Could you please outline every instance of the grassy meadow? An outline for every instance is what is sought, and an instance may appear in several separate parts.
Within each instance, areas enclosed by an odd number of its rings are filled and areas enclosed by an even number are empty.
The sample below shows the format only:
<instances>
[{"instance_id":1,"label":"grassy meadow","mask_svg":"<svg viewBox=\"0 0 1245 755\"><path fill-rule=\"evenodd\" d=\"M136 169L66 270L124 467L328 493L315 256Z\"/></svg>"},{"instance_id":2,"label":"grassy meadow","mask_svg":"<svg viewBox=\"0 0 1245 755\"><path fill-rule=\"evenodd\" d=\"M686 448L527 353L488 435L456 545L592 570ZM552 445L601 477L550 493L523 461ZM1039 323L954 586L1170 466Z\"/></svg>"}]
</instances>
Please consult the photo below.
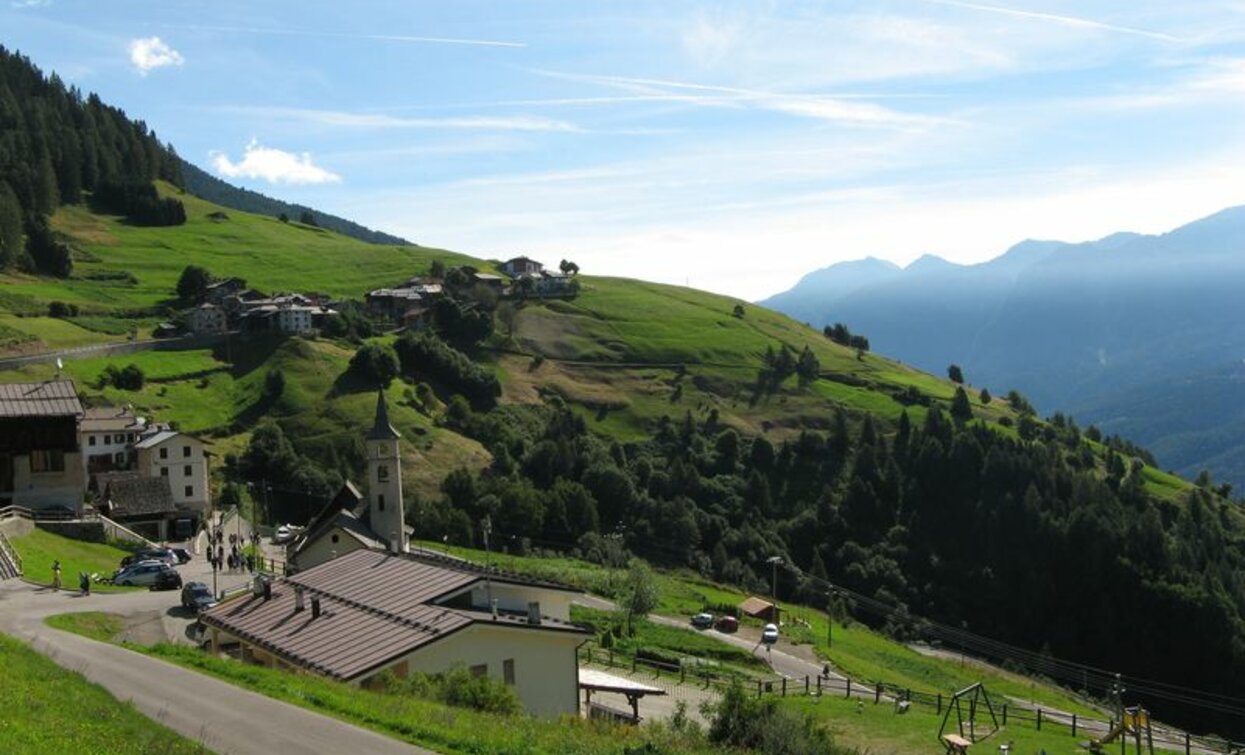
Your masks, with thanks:
<instances>
[{"instance_id":1,"label":"grassy meadow","mask_svg":"<svg viewBox=\"0 0 1245 755\"><path fill-rule=\"evenodd\" d=\"M132 552L109 544L91 543L60 536L35 527L29 534L10 538L11 543L22 560L25 579L38 584L51 585L53 580L52 564L58 559L62 567L62 589L76 591L78 587L78 574L82 572L110 576L119 568L121 559ZM107 592L118 592L145 589L92 583L92 591Z\"/></svg>"}]
</instances>

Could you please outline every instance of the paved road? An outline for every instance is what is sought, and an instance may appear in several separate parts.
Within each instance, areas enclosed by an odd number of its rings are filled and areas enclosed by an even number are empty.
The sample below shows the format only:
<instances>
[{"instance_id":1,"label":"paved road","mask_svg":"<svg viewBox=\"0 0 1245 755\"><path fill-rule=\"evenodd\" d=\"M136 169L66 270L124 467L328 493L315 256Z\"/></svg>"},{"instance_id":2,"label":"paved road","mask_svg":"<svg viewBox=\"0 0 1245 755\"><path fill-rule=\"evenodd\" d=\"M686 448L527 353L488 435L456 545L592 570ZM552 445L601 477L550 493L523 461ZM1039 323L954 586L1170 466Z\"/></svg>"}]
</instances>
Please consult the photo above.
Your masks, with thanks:
<instances>
[{"instance_id":1,"label":"paved road","mask_svg":"<svg viewBox=\"0 0 1245 755\"><path fill-rule=\"evenodd\" d=\"M140 592L82 597L67 591L54 593L14 579L0 584L0 630L27 642L65 668L76 671L109 690L116 698L132 701L138 710L185 736L217 752L245 755L273 755L277 753L431 753L392 739L114 645L52 629L42 622L46 616L58 613L98 610L121 613L155 610L164 612L178 601L176 592ZM244 575L232 575L222 580L222 586L246 580Z\"/></svg>"}]
</instances>

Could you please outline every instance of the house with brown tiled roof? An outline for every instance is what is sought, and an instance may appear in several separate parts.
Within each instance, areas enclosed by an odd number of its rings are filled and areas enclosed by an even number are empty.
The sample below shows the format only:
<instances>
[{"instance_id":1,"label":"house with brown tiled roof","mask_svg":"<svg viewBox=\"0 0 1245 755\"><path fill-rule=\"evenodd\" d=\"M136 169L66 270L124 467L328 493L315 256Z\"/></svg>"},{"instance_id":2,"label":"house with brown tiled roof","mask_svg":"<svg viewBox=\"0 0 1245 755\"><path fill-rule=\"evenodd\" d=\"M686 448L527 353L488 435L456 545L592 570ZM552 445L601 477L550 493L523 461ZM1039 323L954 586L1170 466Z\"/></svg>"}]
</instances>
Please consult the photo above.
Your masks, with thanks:
<instances>
[{"instance_id":1,"label":"house with brown tiled roof","mask_svg":"<svg viewBox=\"0 0 1245 755\"><path fill-rule=\"evenodd\" d=\"M0 384L0 506L17 505L34 509L57 507L79 512L83 499L85 472L78 437L78 422L84 412L72 380L50 380L41 382Z\"/></svg>"}]
</instances>

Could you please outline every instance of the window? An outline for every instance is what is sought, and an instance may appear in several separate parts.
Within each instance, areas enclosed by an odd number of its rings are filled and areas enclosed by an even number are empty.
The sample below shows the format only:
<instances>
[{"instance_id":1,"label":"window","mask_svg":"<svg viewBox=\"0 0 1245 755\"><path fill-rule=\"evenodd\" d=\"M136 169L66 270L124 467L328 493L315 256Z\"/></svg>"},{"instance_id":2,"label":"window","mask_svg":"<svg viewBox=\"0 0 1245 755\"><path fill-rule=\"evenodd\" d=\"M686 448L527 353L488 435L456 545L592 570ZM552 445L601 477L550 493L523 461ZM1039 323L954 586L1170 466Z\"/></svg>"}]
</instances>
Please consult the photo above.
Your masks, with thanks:
<instances>
[{"instance_id":1,"label":"window","mask_svg":"<svg viewBox=\"0 0 1245 755\"><path fill-rule=\"evenodd\" d=\"M126 438L127 442L131 443L134 441L135 437L134 433L127 433Z\"/></svg>"},{"instance_id":2,"label":"window","mask_svg":"<svg viewBox=\"0 0 1245 755\"><path fill-rule=\"evenodd\" d=\"M185 491L185 497L189 498L194 496L194 490L193 486L185 486L184 493Z\"/></svg>"},{"instance_id":3,"label":"window","mask_svg":"<svg viewBox=\"0 0 1245 755\"><path fill-rule=\"evenodd\" d=\"M124 466L126 462L126 454L123 452L118 452L114 454L114 463L119 467Z\"/></svg>"},{"instance_id":4,"label":"window","mask_svg":"<svg viewBox=\"0 0 1245 755\"><path fill-rule=\"evenodd\" d=\"M162 467L160 471L162 477L168 477L168 467Z\"/></svg>"},{"instance_id":5,"label":"window","mask_svg":"<svg viewBox=\"0 0 1245 755\"><path fill-rule=\"evenodd\" d=\"M488 672L488 664L472 665L469 670L472 676L477 677L481 677L486 676Z\"/></svg>"},{"instance_id":6,"label":"window","mask_svg":"<svg viewBox=\"0 0 1245 755\"><path fill-rule=\"evenodd\" d=\"M32 450L30 460L31 472L38 473L63 472L65 468L64 463L64 452L59 450Z\"/></svg>"},{"instance_id":7,"label":"window","mask_svg":"<svg viewBox=\"0 0 1245 755\"><path fill-rule=\"evenodd\" d=\"M505 684L510 685L515 685L515 663L514 659L507 659L503 661L503 676Z\"/></svg>"},{"instance_id":8,"label":"window","mask_svg":"<svg viewBox=\"0 0 1245 755\"><path fill-rule=\"evenodd\" d=\"M379 511L384 511L385 507L385 499L383 494L377 494L377 501Z\"/></svg>"},{"instance_id":9,"label":"window","mask_svg":"<svg viewBox=\"0 0 1245 755\"><path fill-rule=\"evenodd\" d=\"M106 433L103 437L103 441L101 441L105 444L110 444L112 441L112 436L107 434Z\"/></svg>"},{"instance_id":10,"label":"window","mask_svg":"<svg viewBox=\"0 0 1245 755\"><path fill-rule=\"evenodd\" d=\"M184 476L188 477L192 476L193 472L192 465L184 465Z\"/></svg>"},{"instance_id":11,"label":"window","mask_svg":"<svg viewBox=\"0 0 1245 755\"><path fill-rule=\"evenodd\" d=\"M339 541L341 537L337 534L335 533L331 535L331 542L336 545Z\"/></svg>"},{"instance_id":12,"label":"window","mask_svg":"<svg viewBox=\"0 0 1245 755\"><path fill-rule=\"evenodd\" d=\"M95 435L90 435L88 438L88 445L91 446L95 446L96 444L97 439Z\"/></svg>"},{"instance_id":13,"label":"window","mask_svg":"<svg viewBox=\"0 0 1245 755\"><path fill-rule=\"evenodd\" d=\"M183 457L191 457L191 447L187 445L183 447Z\"/></svg>"},{"instance_id":14,"label":"window","mask_svg":"<svg viewBox=\"0 0 1245 755\"><path fill-rule=\"evenodd\" d=\"M168 459L168 449L163 447L159 449L159 459Z\"/></svg>"},{"instance_id":15,"label":"window","mask_svg":"<svg viewBox=\"0 0 1245 755\"><path fill-rule=\"evenodd\" d=\"M383 482L388 481L389 476L388 469L387 465L381 465L377 466L377 475L378 481Z\"/></svg>"}]
</instances>

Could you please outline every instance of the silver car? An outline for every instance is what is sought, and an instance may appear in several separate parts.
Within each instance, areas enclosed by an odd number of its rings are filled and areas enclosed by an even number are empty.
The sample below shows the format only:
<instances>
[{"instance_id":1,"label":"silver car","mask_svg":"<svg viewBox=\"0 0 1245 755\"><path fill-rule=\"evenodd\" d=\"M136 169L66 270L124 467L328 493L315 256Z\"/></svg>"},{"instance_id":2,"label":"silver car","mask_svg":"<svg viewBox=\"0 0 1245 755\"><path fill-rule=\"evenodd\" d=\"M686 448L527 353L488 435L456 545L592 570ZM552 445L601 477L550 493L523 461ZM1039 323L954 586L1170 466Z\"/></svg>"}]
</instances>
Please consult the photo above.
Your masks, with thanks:
<instances>
[{"instance_id":1,"label":"silver car","mask_svg":"<svg viewBox=\"0 0 1245 755\"><path fill-rule=\"evenodd\" d=\"M162 561L143 561L120 570L113 576L113 584L129 586L153 586L158 582L162 574L169 572L177 573L167 564Z\"/></svg>"}]
</instances>

